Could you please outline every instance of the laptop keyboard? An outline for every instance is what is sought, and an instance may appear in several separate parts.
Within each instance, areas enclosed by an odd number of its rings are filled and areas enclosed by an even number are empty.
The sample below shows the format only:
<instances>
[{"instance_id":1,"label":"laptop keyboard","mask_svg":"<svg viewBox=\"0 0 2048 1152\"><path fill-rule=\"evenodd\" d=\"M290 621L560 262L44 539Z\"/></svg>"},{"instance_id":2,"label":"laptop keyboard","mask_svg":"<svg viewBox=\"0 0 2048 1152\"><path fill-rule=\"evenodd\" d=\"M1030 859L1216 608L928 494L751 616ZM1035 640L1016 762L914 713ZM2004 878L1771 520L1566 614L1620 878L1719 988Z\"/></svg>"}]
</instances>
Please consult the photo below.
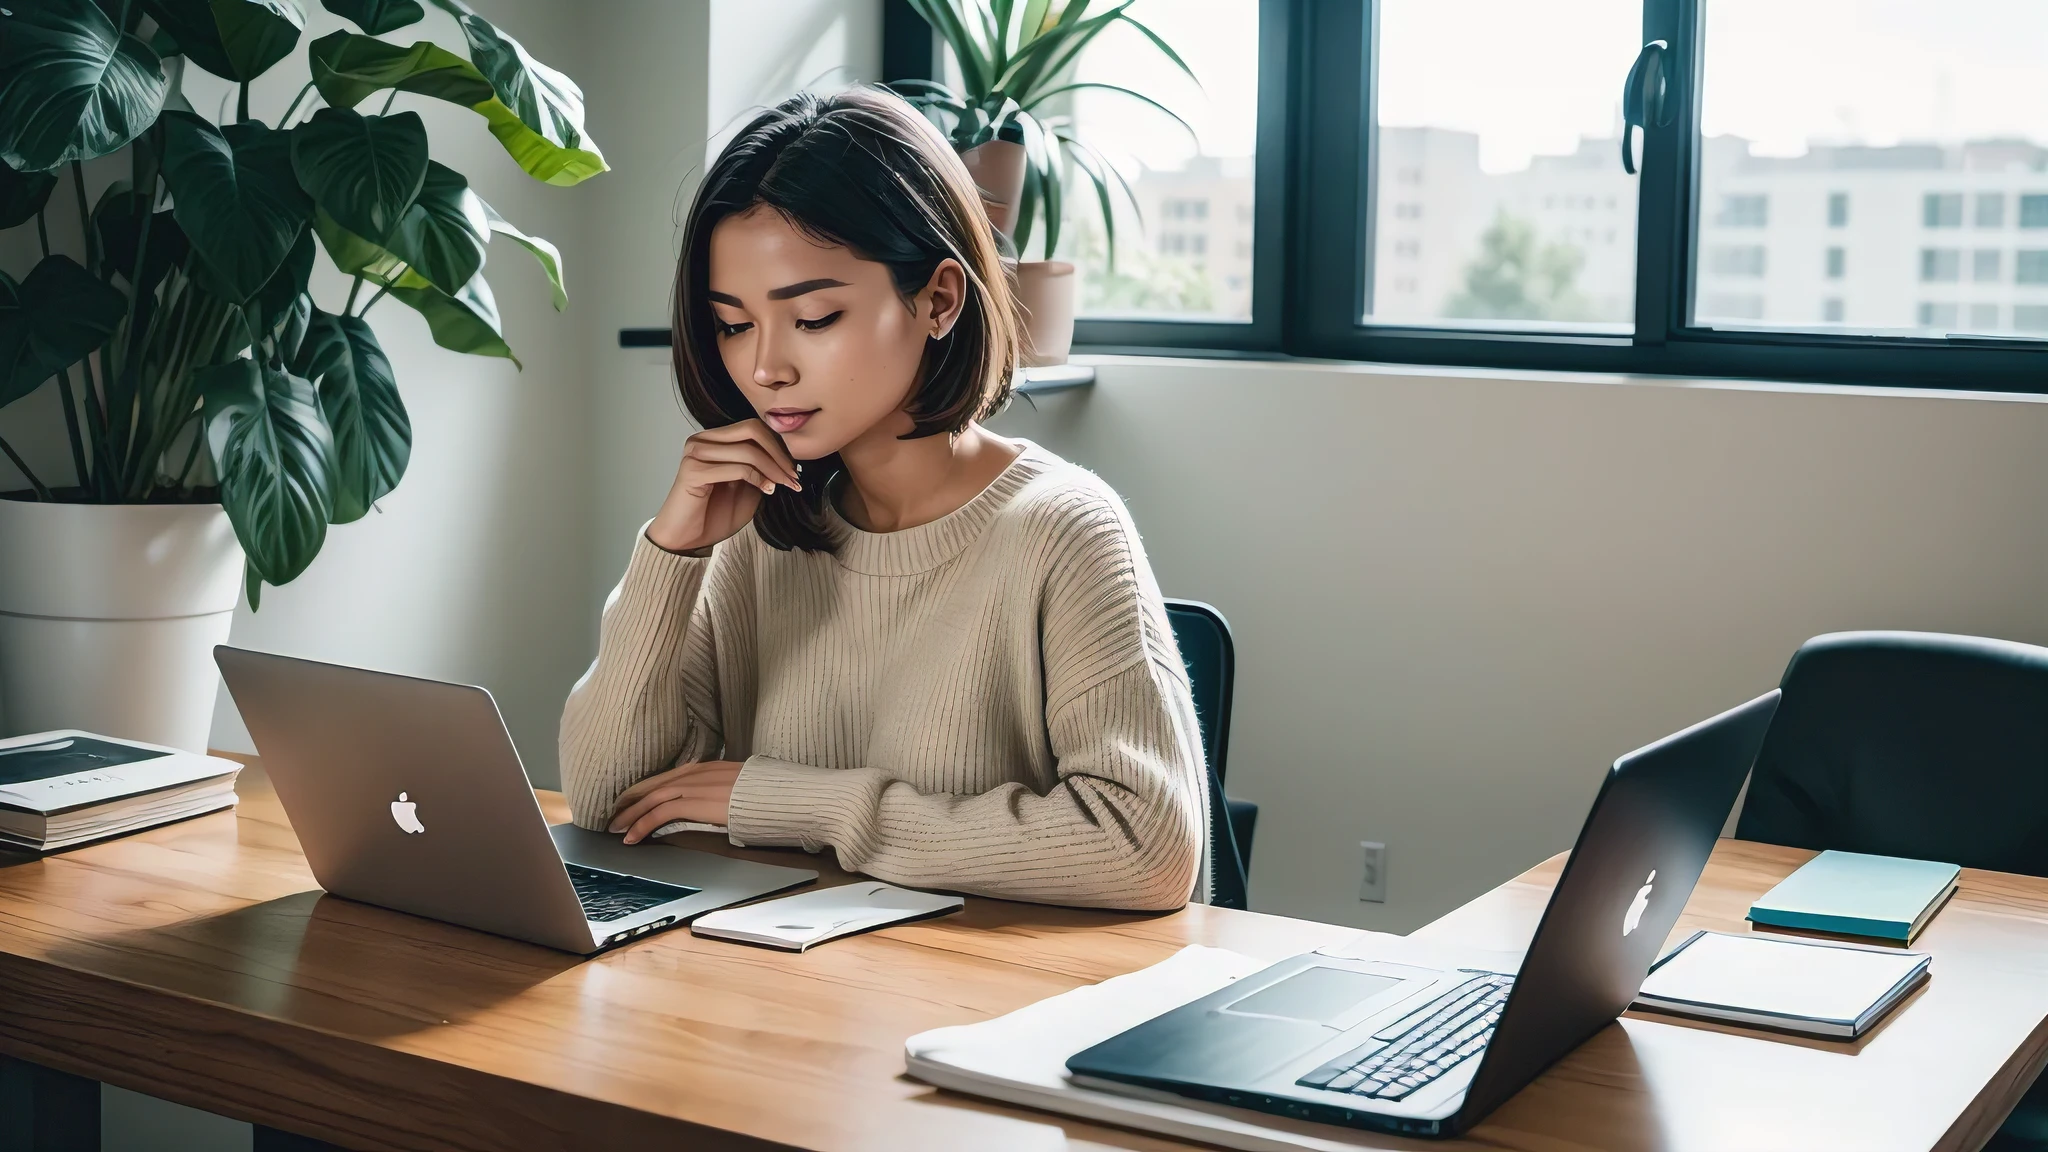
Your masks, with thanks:
<instances>
[{"instance_id":1,"label":"laptop keyboard","mask_svg":"<svg viewBox=\"0 0 2048 1152\"><path fill-rule=\"evenodd\" d=\"M1370 1041L1325 1064L1296 1081L1298 1085L1386 1100L1401 1100L1486 1048L1514 979L1509 976L1484 972L1375 1034Z\"/></svg>"},{"instance_id":2,"label":"laptop keyboard","mask_svg":"<svg viewBox=\"0 0 2048 1152\"><path fill-rule=\"evenodd\" d=\"M674 900L697 894L699 889L666 883L564 862L587 918L599 922L614 921Z\"/></svg>"}]
</instances>

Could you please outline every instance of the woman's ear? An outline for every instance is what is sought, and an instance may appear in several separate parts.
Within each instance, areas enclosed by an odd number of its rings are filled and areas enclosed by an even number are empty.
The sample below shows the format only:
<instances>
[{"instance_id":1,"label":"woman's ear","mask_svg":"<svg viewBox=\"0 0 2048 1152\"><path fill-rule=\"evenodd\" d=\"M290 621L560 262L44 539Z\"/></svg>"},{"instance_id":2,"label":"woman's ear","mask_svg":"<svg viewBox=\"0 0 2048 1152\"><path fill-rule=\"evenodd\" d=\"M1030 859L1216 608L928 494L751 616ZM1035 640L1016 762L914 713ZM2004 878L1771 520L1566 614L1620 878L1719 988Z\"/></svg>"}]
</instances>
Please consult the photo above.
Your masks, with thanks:
<instances>
[{"instance_id":1,"label":"woman's ear","mask_svg":"<svg viewBox=\"0 0 2048 1152\"><path fill-rule=\"evenodd\" d=\"M948 335L964 310L967 288L967 281L963 266L956 260L949 257L939 263L918 296L917 316L929 324L928 337L939 340Z\"/></svg>"}]
</instances>

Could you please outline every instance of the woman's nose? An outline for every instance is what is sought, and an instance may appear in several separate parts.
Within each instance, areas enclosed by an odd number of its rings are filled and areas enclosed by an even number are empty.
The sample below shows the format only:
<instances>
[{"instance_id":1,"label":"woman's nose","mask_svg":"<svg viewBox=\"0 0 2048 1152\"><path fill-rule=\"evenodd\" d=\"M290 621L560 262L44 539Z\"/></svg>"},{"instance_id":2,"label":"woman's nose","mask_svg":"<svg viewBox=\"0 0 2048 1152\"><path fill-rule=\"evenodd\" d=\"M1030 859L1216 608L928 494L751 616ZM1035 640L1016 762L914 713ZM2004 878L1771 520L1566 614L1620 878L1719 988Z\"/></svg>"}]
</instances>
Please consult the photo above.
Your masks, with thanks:
<instances>
[{"instance_id":1,"label":"woman's nose","mask_svg":"<svg viewBox=\"0 0 2048 1152\"><path fill-rule=\"evenodd\" d=\"M796 383L797 372L784 353L782 340L775 335L762 331L756 342L756 353L752 379L755 385L771 389L777 389Z\"/></svg>"}]
</instances>

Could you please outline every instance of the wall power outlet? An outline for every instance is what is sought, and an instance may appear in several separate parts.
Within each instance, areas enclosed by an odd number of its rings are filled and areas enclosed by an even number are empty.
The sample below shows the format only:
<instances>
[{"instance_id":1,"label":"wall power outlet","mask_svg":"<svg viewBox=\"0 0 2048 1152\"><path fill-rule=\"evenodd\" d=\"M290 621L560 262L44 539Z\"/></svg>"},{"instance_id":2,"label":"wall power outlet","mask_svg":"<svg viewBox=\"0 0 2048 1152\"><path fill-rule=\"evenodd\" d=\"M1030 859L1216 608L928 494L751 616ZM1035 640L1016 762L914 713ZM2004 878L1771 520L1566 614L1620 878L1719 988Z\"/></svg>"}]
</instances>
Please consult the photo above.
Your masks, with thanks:
<instances>
[{"instance_id":1,"label":"wall power outlet","mask_svg":"<svg viewBox=\"0 0 2048 1152\"><path fill-rule=\"evenodd\" d=\"M1363 851L1363 871L1359 900L1383 903L1387 900L1386 868L1387 864L1387 849L1384 843L1362 840L1360 845Z\"/></svg>"}]
</instances>

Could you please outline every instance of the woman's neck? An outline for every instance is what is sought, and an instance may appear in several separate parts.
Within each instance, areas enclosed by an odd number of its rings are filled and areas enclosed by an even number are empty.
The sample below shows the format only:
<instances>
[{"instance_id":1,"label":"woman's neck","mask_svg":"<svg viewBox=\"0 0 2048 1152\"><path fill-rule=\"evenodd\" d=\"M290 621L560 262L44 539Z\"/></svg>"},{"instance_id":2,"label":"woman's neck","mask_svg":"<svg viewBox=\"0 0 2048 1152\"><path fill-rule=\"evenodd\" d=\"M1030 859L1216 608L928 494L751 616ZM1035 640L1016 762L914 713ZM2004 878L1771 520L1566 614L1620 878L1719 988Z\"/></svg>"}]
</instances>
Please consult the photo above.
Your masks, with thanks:
<instances>
[{"instance_id":1,"label":"woman's neck","mask_svg":"<svg viewBox=\"0 0 2048 1152\"><path fill-rule=\"evenodd\" d=\"M902 428L878 428L840 450L847 481L838 504L841 514L859 530L878 533L898 531L929 523L958 510L989 486L1023 452L1024 444L995 435L974 422L958 435L941 434L909 440L897 439L910 425L906 416Z\"/></svg>"}]
</instances>

